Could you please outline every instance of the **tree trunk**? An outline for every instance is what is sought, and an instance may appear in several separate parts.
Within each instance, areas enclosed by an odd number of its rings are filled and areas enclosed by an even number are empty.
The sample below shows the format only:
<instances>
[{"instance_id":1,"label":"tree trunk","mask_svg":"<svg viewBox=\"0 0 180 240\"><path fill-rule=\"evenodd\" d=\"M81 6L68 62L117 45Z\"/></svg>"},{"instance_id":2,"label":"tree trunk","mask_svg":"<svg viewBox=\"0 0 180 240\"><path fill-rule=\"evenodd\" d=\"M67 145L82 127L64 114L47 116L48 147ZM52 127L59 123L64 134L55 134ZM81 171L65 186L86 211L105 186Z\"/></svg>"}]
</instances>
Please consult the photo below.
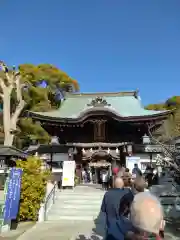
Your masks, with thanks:
<instances>
[{"instance_id":1,"label":"tree trunk","mask_svg":"<svg viewBox=\"0 0 180 240\"><path fill-rule=\"evenodd\" d=\"M14 136L15 135L11 134L11 114L10 103L11 97L11 93L7 88L5 92L4 90L3 108L3 118L4 134L4 145L7 146L12 146L13 142Z\"/></svg>"},{"instance_id":2,"label":"tree trunk","mask_svg":"<svg viewBox=\"0 0 180 240\"><path fill-rule=\"evenodd\" d=\"M4 138L4 146L12 146L13 145L14 135L8 132L9 133L5 135Z\"/></svg>"},{"instance_id":3,"label":"tree trunk","mask_svg":"<svg viewBox=\"0 0 180 240\"><path fill-rule=\"evenodd\" d=\"M25 105L25 103L23 99L21 89L22 91L21 79L20 72L15 70L14 66L12 70L13 71L9 71L7 66L4 62L0 61L1 72L2 70L5 76L1 77L0 78L0 97L2 98L3 102L3 118L4 138L4 145L8 146L12 146L13 144L14 137L16 128L17 128L17 124L19 116ZM11 98L12 90L16 90L17 101L18 103L14 112L14 113L11 114Z\"/></svg>"}]
</instances>

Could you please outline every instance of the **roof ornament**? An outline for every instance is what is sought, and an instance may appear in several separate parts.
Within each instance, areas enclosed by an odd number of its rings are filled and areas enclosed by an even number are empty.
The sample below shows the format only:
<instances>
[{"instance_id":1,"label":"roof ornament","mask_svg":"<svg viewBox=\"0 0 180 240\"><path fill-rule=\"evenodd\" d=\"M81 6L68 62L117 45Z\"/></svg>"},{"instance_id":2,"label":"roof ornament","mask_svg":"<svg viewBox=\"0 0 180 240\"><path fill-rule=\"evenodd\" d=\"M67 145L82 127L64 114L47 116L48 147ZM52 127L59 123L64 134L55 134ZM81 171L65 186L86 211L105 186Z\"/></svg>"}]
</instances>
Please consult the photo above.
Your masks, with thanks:
<instances>
[{"instance_id":1,"label":"roof ornament","mask_svg":"<svg viewBox=\"0 0 180 240\"><path fill-rule=\"evenodd\" d=\"M92 102L86 105L88 106L99 107L110 106L110 104L108 104L106 100L101 97L97 97L91 101Z\"/></svg>"}]
</instances>

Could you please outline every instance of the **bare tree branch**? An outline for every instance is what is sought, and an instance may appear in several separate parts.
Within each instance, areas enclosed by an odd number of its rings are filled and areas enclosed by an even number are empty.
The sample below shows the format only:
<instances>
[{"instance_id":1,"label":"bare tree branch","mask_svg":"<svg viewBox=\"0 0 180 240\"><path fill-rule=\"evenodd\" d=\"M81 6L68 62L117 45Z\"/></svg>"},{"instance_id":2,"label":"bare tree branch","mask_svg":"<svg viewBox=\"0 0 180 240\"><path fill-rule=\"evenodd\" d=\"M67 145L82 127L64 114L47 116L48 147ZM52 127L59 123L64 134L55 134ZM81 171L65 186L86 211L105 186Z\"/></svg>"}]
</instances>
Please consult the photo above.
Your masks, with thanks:
<instances>
[{"instance_id":1,"label":"bare tree branch","mask_svg":"<svg viewBox=\"0 0 180 240\"><path fill-rule=\"evenodd\" d=\"M5 73L6 79L8 83L8 85L10 85L12 89L13 87L14 82L13 84L13 82L14 78L13 73L9 74L10 73Z\"/></svg>"},{"instance_id":2,"label":"bare tree branch","mask_svg":"<svg viewBox=\"0 0 180 240\"><path fill-rule=\"evenodd\" d=\"M22 93L22 86L20 81L21 79L20 73L19 72L15 72L17 73L13 76L15 77L16 91L17 96L18 104L15 111L12 116L11 121L11 125L12 123L13 130L15 130L18 119L19 116L25 105L25 101L23 100Z\"/></svg>"},{"instance_id":3,"label":"bare tree branch","mask_svg":"<svg viewBox=\"0 0 180 240\"><path fill-rule=\"evenodd\" d=\"M11 118L11 129L15 130L16 129L16 125L18 120L18 118L25 105L25 101L23 100L21 100L18 104L14 113L13 114Z\"/></svg>"},{"instance_id":4,"label":"bare tree branch","mask_svg":"<svg viewBox=\"0 0 180 240\"><path fill-rule=\"evenodd\" d=\"M148 132L150 137L153 143L154 142L156 144L160 145L162 149L162 151L164 155L165 156L161 158L162 161L166 163L172 167L178 172L180 173L180 168L175 161L175 153L177 152L175 146L176 145L168 145L163 143L158 140L152 135L151 128L152 125L148 125ZM167 156L170 160L166 159Z\"/></svg>"},{"instance_id":5,"label":"bare tree branch","mask_svg":"<svg viewBox=\"0 0 180 240\"><path fill-rule=\"evenodd\" d=\"M18 103L19 102L23 100L22 97L22 86L20 82L21 79L20 74L18 71L15 76L16 91Z\"/></svg>"},{"instance_id":6,"label":"bare tree branch","mask_svg":"<svg viewBox=\"0 0 180 240\"><path fill-rule=\"evenodd\" d=\"M0 98L3 99L4 98L4 94L2 93L0 93Z\"/></svg>"},{"instance_id":7,"label":"bare tree branch","mask_svg":"<svg viewBox=\"0 0 180 240\"><path fill-rule=\"evenodd\" d=\"M165 162L168 166L170 166L174 168L180 173L180 170L178 166L175 162L173 163L167 159L166 158L166 157L159 156L161 157L160 160L161 162ZM159 160L158 158L157 160Z\"/></svg>"},{"instance_id":8,"label":"bare tree branch","mask_svg":"<svg viewBox=\"0 0 180 240\"><path fill-rule=\"evenodd\" d=\"M5 75L6 79L8 83L8 85L13 85L14 76L14 72L10 73L8 68L6 64L2 61L0 61L0 66ZM4 82L3 80L2 82Z\"/></svg>"},{"instance_id":9,"label":"bare tree branch","mask_svg":"<svg viewBox=\"0 0 180 240\"><path fill-rule=\"evenodd\" d=\"M165 144L164 144L159 141L154 137L153 136L151 132L150 127L148 127L148 132L150 137L153 143L154 142L156 144L160 145L164 151L165 152L167 152L169 154L168 150Z\"/></svg>"},{"instance_id":10,"label":"bare tree branch","mask_svg":"<svg viewBox=\"0 0 180 240\"><path fill-rule=\"evenodd\" d=\"M6 86L3 79L1 77L0 80L0 86L3 92L4 90L6 87Z\"/></svg>"}]
</instances>

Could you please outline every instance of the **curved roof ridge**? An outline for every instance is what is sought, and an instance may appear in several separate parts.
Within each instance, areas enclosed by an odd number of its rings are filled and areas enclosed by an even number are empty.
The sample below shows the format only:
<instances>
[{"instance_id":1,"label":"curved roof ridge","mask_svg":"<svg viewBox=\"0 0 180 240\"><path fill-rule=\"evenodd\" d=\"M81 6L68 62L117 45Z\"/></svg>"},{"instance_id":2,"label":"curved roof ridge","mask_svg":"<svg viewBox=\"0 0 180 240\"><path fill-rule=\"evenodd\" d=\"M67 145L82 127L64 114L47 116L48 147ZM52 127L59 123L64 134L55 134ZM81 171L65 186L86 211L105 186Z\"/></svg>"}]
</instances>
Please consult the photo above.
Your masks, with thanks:
<instances>
[{"instance_id":1,"label":"curved roof ridge","mask_svg":"<svg viewBox=\"0 0 180 240\"><path fill-rule=\"evenodd\" d=\"M97 92L89 93L91 92L87 93L89 92L85 93L86 92L80 93L68 93L67 92L66 97L70 98L68 97L91 97L106 96L137 96L138 92L138 90L131 90L133 91L129 91L113 92Z\"/></svg>"}]
</instances>

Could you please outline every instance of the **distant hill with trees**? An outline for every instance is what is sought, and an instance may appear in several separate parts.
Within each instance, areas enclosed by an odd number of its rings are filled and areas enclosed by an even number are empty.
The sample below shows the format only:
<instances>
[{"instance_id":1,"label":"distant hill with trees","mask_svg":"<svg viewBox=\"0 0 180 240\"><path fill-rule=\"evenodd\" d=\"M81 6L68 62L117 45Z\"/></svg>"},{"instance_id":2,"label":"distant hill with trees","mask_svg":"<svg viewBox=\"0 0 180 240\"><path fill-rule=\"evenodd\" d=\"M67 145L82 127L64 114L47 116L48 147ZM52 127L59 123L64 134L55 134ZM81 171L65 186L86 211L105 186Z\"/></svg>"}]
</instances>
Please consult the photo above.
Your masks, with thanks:
<instances>
[{"instance_id":1,"label":"distant hill with trees","mask_svg":"<svg viewBox=\"0 0 180 240\"><path fill-rule=\"evenodd\" d=\"M174 96L168 99L163 103L150 104L145 107L146 109L151 110L173 110L173 114L169 116L169 118L165 121L164 122L162 126L157 129L154 133L154 135L158 136L159 140L163 141L167 141L172 138L175 137L180 136L180 96Z\"/></svg>"}]
</instances>

